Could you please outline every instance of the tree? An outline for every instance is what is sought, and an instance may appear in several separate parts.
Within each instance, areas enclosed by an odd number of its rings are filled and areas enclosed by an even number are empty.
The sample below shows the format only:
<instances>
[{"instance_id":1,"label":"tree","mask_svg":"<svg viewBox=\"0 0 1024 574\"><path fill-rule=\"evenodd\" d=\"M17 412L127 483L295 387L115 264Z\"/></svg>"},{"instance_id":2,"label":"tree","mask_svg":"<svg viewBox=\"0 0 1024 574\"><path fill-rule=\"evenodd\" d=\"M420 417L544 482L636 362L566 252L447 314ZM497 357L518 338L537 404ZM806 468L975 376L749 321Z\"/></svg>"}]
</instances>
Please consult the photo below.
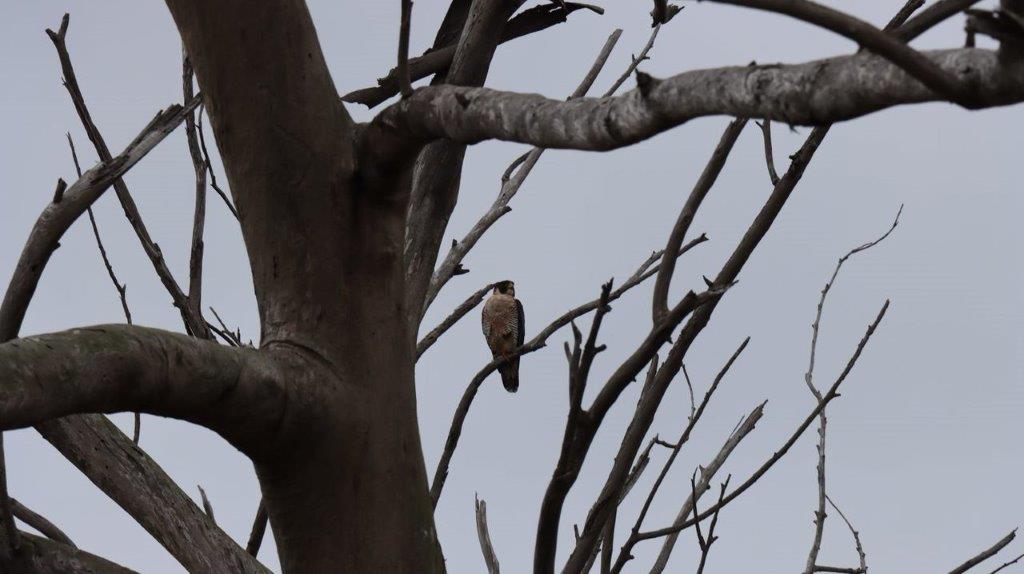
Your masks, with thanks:
<instances>
[{"instance_id":1,"label":"tree","mask_svg":"<svg viewBox=\"0 0 1024 574\"><path fill-rule=\"evenodd\" d=\"M713 471L694 478L692 500L673 527L642 531L643 515L617 554L613 542L616 507L656 445L677 453L717 386L711 387L676 443L645 442L655 413L694 341L785 204L832 123L908 102L948 101L974 109L1024 100L1019 0L1004 0L999 12L970 11L969 30L998 38L1000 50L917 51L906 44L935 24L967 9L976 2L942 0L911 17L921 2L910 2L885 30L807 1L732 1L728 3L783 13L856 40L866 51L806 64L703 69L660 80L637 71L637 88L617 97L583 98L615 37L569 102L481 88L499 42L553 25L584 5L555 2L518 12L525 2L453 1L431 52L408 59L409 2L404 2L398 65L377 87L338 97L303 1L279 0L256 9L242 2L167 1L185 46L184 103L164 110L116 157L90 118L64 43L68 19L51 35L77 112L102 162L69 186L61 182L30 236L0 310L3 429L34 426L192 571L264 571L260 564L216 527L162 471L99 413L140 412L178 418L212 429L254 461L285 572L441 571L444 567L432 520L461 427L477 389L499 364L493 361L473 379L456 414L446 451L429 487L419 438L414 391L414 362L446 329L480 302L487 290L481 289L436 330L417 342L423 314L483 232L508 210L508 203L545 148L608 150L629 145L700 116L734 116L662 249L621 286L606 285L595 300L567 313L519 349L520 355L540 349L557 329L592 311L591 327L568 347L570 405L561 452L538 522L535 572L554 571L562 507L607 413L644 369L643 393L604 487L583 524L564 571L581 572L601 553L606 570L622 569L635 543L696 527L705 559L713 543L718 512L762 477L817 419L824 442L825 409L886 312L883 306L840 377L827 389L809 385L819 405L758 471L698 512L699 497L711 486ZM136 326L104 326L15 339L47 260L65 230L112 186L180 314L187 336ZM781 177L771 165L773 192L728 260L703 290L669 302L675 260L702 238L690 238L689 227L748 119L761 119L768 149L771 121L816 126ZM203 105L228 175L231 196L246 243L263 328L258 351L205 319L201 303L203 233L208 153L195 111ZM176 283L146 230L121 177L169 133L184 123L196 171L197 210L188 290ZM506 189L478 225L437 264L448 220L456 203L465 147L492 138L539 146L507 171ZM584 407L584 396L609 302L653 276L652 329ZM5 496L0 559L21 568L43 570L75 559L98 572L118 569L67 544L29 538L15 530L10 515L30 516ZM364 125L352 121L341 99L373 105L400 93L402 97ZM657 2L653 14L655 32L677 11ZM726 444L734 446L761 416L755 409ZM824 458L821 454L819 526L824 523ZM411 81L432 75L432 85L412 90ZM203 94L192 94L192 67ZM812 548L808 569L818 567Z\"/></svg>"}]
</instances>

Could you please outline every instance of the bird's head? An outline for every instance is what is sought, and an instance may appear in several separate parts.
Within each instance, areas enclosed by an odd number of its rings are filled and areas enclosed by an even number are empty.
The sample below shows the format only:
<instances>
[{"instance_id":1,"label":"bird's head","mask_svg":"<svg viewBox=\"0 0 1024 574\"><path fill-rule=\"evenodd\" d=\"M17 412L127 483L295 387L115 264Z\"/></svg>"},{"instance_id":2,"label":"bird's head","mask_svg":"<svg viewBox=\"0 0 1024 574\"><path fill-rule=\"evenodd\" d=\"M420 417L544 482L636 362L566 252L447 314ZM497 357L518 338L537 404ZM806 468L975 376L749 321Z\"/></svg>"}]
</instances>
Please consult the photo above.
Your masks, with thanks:
<instances>
[{"instance_id":1,"label":"bird's head","mask_svg":"<svg viewBox=\"0 0 1024 574\"><path fill-rule=\"evenodd\" d=\"M493 291L494 294L502 294L511 296L515 297L515 285L513 281L509 280L505 280L499 282L495 284Z\"/></svg>"}]
</instances>

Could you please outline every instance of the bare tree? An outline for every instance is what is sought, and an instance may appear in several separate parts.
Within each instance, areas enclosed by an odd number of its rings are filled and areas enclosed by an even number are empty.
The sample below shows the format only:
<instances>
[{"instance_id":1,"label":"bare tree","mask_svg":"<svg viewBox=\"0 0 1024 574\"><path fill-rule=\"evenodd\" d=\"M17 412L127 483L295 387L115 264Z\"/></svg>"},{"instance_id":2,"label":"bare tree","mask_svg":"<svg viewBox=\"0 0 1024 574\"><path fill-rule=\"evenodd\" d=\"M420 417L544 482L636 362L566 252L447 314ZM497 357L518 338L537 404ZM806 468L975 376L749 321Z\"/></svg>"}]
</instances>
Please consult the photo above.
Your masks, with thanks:
<instances>
[{"instance_id":1,"label":"bare tree","mask_svg":"<svg viewBox=\"0 0 1024 574\"><path fill-rule=\"evenodd\" d=\"M1002 0L997 11L972 10L976 0L909 1L885 29L807 0L716 0L790 16L858 42L861 52L793 65L752 65L690 71L659 79L639 71L661 28L682 8L654 1L651 39L616 83L600 97L585 97L619 37L613 33L569 100L482 88L498 45L555 26L576 11L602 12L597 6L559 1L524 8L525 0L452 0L432 47L420 57L408 56L414 3L402 0L396 67L374 86L339 97L303 0L223 1L166 0L184 45L183 101L164 110L116 157L108 147L78 85L67 44L69 17L51 32L69 96L100 161L69 186L62 180L31 231L0 308L0 430L33 426L191 572L266 572L256 557L269 519L285 572L443 572L445 567L432 516L476 391L502 362L542 349L557 330L570 325L568 409L559 457L541 505L534 557L535 573L590 571L600 554L601 572L621 572L644 541L664 540L656 571L661 571L679 533L693 527L700 547L699 573L708 565L721 513L776 465L815 421L820 422L819 495L815 534L805 572L865 572L866 556L850 521L861 561L856 567L823 566L817 561L825 515L825 413L889 309L887 300L829 387L813 384L813 352L807 379L816 406L752 475L722 482L715 502L699 504L721 466L763 415L763 403L744 417L713 460L693 476L691 493L673 524L645 530L645 519L663 479L728 371L747 345L746 339L706 391L675 443L649 437L654 417L690 350L793 192L833 124L897 105L936 101L979 109L1024 101L1024 0ZM618 287L607 282L594 299L555 319L511 355L490 362L470 383L453 421L442 460L428 484L415 406L415 361L487 294L482 288L419 342L423 315L482 235L501 217L544 149L610 150L631 145L700 116L733 116L664 244ZM18 339L21 324L47 261L65 232L111 186L182 320L184 335L132 324L95 326ZM245 550L216 526L211 505L201 508L102 413L139 412L176 418L210 428L252 460L264 496ZM692 232L692 223L750 118L761 121L772 192L705 290L670 300L675 261L707 238ZM168 268L121 177L183 122L195 173L195 211L188 285L183 289ZM240 334L206 321L201 301L207 179L241 224L258 304L261 333L258 349L243 343ZM58 528L10 499L0 471L0 565L17 572L123 572L128 570L76 548ZM475 227L437 264L449 218L456 205L466 147L485 140L504 140L536 146L507 169L499 197ZM642 391L604 483L560 564L557 543L565 503L607 415L639 376ZM590 381L610 303L654 276L650 329L605 380ZM937 24L967 10L969 33L993 36L1000 49L915 50L909 42ZM654 446L671 453L619 550L615 542L618 509L648 465ZM771 153L770 121L815 127L780 176ZM205 110L228 177L230 200L213 177L199 107ZM489 571L497 572L500 554L491 544L483 502L477 505L479 535ZM366 124L353 121L343 101L375 106L401 94ZM1013 533L953 571L963 572L1009 545ZM50 536L47 540L16 530L15 516ZM101 246L106 266L131 323L124 292ZM616 96L620 86L635 74L636 88ZM592 316L585 333L574 322Z\"/></svg>"}]
</instances>

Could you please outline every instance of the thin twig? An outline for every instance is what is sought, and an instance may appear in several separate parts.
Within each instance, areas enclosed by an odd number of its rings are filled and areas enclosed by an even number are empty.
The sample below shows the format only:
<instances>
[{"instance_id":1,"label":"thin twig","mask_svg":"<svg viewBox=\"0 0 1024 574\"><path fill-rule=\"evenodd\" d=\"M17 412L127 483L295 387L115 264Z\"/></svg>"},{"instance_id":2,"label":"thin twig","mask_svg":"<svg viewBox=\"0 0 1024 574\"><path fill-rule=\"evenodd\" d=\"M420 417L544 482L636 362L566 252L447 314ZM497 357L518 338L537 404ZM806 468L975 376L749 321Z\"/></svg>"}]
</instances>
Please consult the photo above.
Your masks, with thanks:
<instances>
[{"instance_id":1,"label":"thin twig","mask_svg":"<svg viewBox=\"0 0 1024 574\"><path fill-rule=\"evenodd\" d=\"M861 572L866 574L868 568L866 556L860 537L859 532L854 528L852 524L846 516L831 498L826 493L826 499L831 506L836 511L847 526L850 531L855 543L855 547L859 558Z\"/></svg>"},{"instance_id":2,"label":"thin twig","mask_svg":"<svg viewBox=\"0 0 1024 574\"><path fill-rule=\"evenodd\" d=\"M503 29L500 41L502 43L530 34L541 31L567 21L567 15L581 9L601 14L604 10L597 6L573 2L565 2L564 7L553 4L542 4L523 11L507 22ZM410 58L408 62L410 81L413 82L434 74L445 74L453 61L457 43L435 47L419 57ZM359 89L348 93L342 96L342 101L363 104L370 108L374 107L400 92L398 67L389 71L387 75L377 80L377 86Z\"/></svg>"},{"instance_id":3,"label":"thin twig","mask_svg":"<svg viewBox=\"0 0 1024 574\"><path fill-rule=\"evenodd\" d=\"M765 156L770 179L773 186L778 184L780 178L777 173L774 162L772 145L771 126L770 120L765 120L761 122L756 122L761 129L763 134Z\"/></svg>"},{"instance_id":4,"label":"thin twig","mask_svg":"<svg viewBox=\"0 0 1024 574\"><path fill-rule=\"evenodd\" d=\"M1015 529L998 541L995 544L969 559L959 566L950 571L950 574L962 574L966 572L982 562L994 556L1013 541L1016 536L1017 529Z\"/></svg>"},{"instance_id":5,"label":"thin twig","mask_svg":"<svg viewBox=\"0 0 1024 574\"><path fill-rule=\"evenodd\" d=\"M846 366L835 382L820 402L791 435L785 443L743 483L723 499L720 505L727 505L741 495L754 484L787 453L817 417L827 404L839 396L838 389L852 370L862 353L866 345L886 314L890 302L886 300L875 319L870 325L848 361ZM645 540L669 535L691 527L694 523L693 519L683 523L669 527L643 533L637 539ZM702 513L698 518L702 521L712 515L718 505Z\"/></svg>"},{"instance_id":6,"label":"thin twig","mask_svg":"<svg viewBox=\"0 0 1024 574\"><path fill-rule=\"evenodd\" d=\"M816 446L818 458L816 467L818 494L818 504L814 514L814 532L811 545L805 565L804 574L811 574L815 571L823 537L826 516L826 448L828 420L826 410L822 409L819 415L818 443ZM806 385L813 396L819 403L823 400L820 390L814 385L813 377L817 347L823 310L828 295L833 286L844 263L855 254L865 251L877 245L888 237L898 225L903 206L901 206L890 228L880 237L853 249L840 258L830 278L822 290L812 328L808 369L804 377Z\"/></svg>"},{"instance_id":7,"label":"thin twig","mask_svg":"<svg viewBox=\"0 0 1024 574\"><path fill-rule=\"evenodd\" d=\"M697 498L691 496L686 499L677 514L676 523L685 522L689 517L696 502L710 487L711 482L716 474L723 466L742 440L753 431L763 415L766 403L762 402L743 418L737 428L732 432L713 459L705 465L700 466L700 480L698 481ZM629 537L621 549L612 573L620 573L628 561L633 559L632 550L639 540L641 521L637 521ZM671 534L666 538L666 542L651 572L653 574L662 572L677 538L678 534ZM667 472L665 467L662 472Z\"/></svg>"},{"instance_id":8,"label":"thin twig","mask_svg":"<svg viewBox=\"0 0 1024 574\"><path fill-rule=\"evenodd\" d=\"M173 304L177 307L187 330L198 337L210 339L211 335L202 317L192 313L189 307L187 298L168 268L160 248L152 239L142 220L138 209L123 179L119 177L114 181L113 186L127 218L152 264L161 282L171 296ZM76 78L66 43L66 37L69 21L69 15L65 13L58 33L47 28L46 32L57 50L64 78L64 85L70 96L83 126L102 162L111 162L113 158L98 128L93 121Z\"/></svg>"},{"instance_id":9,"label":"thin twig","mask_svg":"<svg viewBox=\"0 0 1024 574\"><path fill-rule=\"evenodd\" d=\"M436 327L420 340L416 349L416 361L443 335L463 317L478 305L493 288L493 283L485 286L473 293Z\"/></svg>"},{"instance_id":10,"label":"thin twig","mask_svg":"<svg viewBox=\"0 0 1024 574\"><path fill-rule=\"evenodd\" d=\"M720 486L720 494L718 500L718 504L712 516L711 522L708 529L708 534L705 538L701 532L699 520L695 522L695 527L699 546L701 550L701 556L697 571L697 574L703 574L711 546L718 539L714 534L722 506L722 501L725 495L728 484L731 479L731 474L726 479ZM698 515L696 501L697 497L696 482L696 472L691 478L692 496L695 501L693 508L693 514L696 521Z\"/></svg>"},{"instance_id":11,"label":"thin twig","mask_svg":"<svg viewBox=\"0 0 1024 574\"><path fill-rule=\"evenodd\" d=\"M240 347L244 345L241 339L240 331L236 329L233 333L226 325L214 308L210 307L211 312L212 312L220 325L221 329L218 330L220 335L224 338L229 341L229 343Z\"/></svg>"},{"instance_id":12,"label":"thin twig","mask_svg":"<svg viewBox=\"0 0 1024 574\"><path fill-rule=\"evenodd\" d=\"M995 574L1016 563L1023 559L1024 559L1024 554L1021 554L1013 559L1004 563L989 573L991 574Z\"/></svg>"},{"instance_id":13,"label":"thin twig","mask_svg":"<svg viewBox=\"0 0 1024 574\"><path fill-rule=\"evenodd\" d=\"M238 212L226 193L222 190L217 181L215 172L211 163L209 153L206 146L202 118L203 108L200 108L197 121L199 141L207 171L208 170L211 186L222 200L233 216L237 221L239 218Z\"/></svg>"},{"instance_id":14,"label":"thin twig","mask_svg":"<svg viewBox=\"0 0 1024 574\"><path fill-rule=\"evenodd\" d=\"M631 63L627 68L607 90L602 94L602 98L611 97L620 88L625 81L631 77L641 63L649 58L649 53L653 46L660 30L661 24L655 25L647 42L640 52L640 53L632 57Z\"/></svg>"}]
</instances>

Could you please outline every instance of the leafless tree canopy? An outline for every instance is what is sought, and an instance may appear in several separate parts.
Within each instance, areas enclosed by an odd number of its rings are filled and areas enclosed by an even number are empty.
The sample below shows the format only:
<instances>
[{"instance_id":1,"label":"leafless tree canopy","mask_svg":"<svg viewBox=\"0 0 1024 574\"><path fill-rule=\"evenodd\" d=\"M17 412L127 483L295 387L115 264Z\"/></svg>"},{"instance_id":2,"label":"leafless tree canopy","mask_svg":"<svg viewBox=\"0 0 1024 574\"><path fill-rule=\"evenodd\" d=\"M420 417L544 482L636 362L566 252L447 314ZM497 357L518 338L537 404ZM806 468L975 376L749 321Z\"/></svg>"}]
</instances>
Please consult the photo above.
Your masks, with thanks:
<instances>
[{"instance_id":1,"label":"leafless tree canopy","mask_svg":"<svg viewBox=\"0 0 1024 574\"><path fill-rule=\"evenodd\" d=\"M192 572L267 572L257 557L269 520L285 572L420 573L446 570L432 518L475 395L508 356L482 366L457 407L440 462L428 481L415 409L416 360L482 301L492 285L484 285L435 328L420 321L478 241L502 216L546 148L608 150L628 146L702 116L732 117L663 244L623 282L608 282L527 338L514 357L539 351L569 326L566 423L557 460L541 504L533 560L535 573L622 572L641 545L660 550L653 572L662 572L681 532L692 528L699 553L697 573L712 564L722 511L753 488L812 426L818 427L817 508L804 572L866 573L869 556L854 525L829 496L826 468L827 412L890 307L883 302L841 371L818 378L814 354L829 292L849 258L882 242L897 228L899 214L885 234L843 255L821 293L811 337L806 383L816 405L750 476L717 476L734 450L764 416L765 404L754 404L713 458L693 472L690 493L671 524L651 524L648 517L662 482L750 339L744 339L706 390L695 390L683 362L779 214L834 124L901 104L942 101L974 110L1024 101L1024 0L1003 0L993 12L973 9L978 0L910 0L883 29L809 0L711 0L789 16L854 40L862 49L849 55L788 65L739 65L655 78L641 71L660 30L681 14L682 7L654 0L650 40L602 96L587 96L620 37L612 33L574 93L562 99L483 88L492 58L502 43L533 35L601 7L570 1L452 0L431 49L411 57L408 34L416 21L413 1L401 0L396 66L371 87L340 95L325 63L309 12L302 0L217 0L165 0L183 41L182 100L159 112L124 149L110 150L77 83L68 44L69 16L48 32L59 59L65 87L99 161L70 184L60 181L29 235L0 308L0 431L32 426ZM126 324L93 326L19 339L22 321L49 258L68 228L111 186L182 321L183 334L133 324L128 299L91 218L102 260L123 306ZM173 417L211 429L253 461L263 495L246 548L220 530L202 487L203 510L139 448L139 421L129 439L102 415L120 411ZM690 227L750 119L762 128L771 193L719 269L707 272L705 289L673 299L671 288L676 261L708 239ZM183 124L195 174L195 208L187 283L174 277L122 178L171 132ZM203 237L209 186L238 220L247 249L262 329L256 347L202 305ZM60 529L7 494L0 448L0 567L6 572L129 572L76 546ZM504 140L536 146L507 168L498 198L463 239L444 245L447 223L457 202L466 146L486 140ZM608 413L634 383L641 392L608 473L586 516L563 517L563 507ZM651 326L606 378L592 377L610 304L652 278ZM692 409L674 441L651 435L652 422L671 384L688 384ZM967 17L967 47L920 52L911 40L950 17ZM841 518L860 562L836 565L820 549L830 508ZM770 122L814 127L787 165L775 166ZM502 558L491 543L484 500L475 512L485 568L496 574ZM951 571L966 572L1011 544L1013 532ZM358 104L381 108L369 123L356 123L345 107ZM633 493L638 477L663 459L650 491ZM638 516L620 515L620 503L630 495L644 501ZM211 169L210 153L219 151L228 185L218 183ZM558 533L577 524L573 547L557 548ZM999 41L997 50L973 48L977 33ZM15 518L44 534L45 538L18 531Z\"/></svg>"}]
</instances>

